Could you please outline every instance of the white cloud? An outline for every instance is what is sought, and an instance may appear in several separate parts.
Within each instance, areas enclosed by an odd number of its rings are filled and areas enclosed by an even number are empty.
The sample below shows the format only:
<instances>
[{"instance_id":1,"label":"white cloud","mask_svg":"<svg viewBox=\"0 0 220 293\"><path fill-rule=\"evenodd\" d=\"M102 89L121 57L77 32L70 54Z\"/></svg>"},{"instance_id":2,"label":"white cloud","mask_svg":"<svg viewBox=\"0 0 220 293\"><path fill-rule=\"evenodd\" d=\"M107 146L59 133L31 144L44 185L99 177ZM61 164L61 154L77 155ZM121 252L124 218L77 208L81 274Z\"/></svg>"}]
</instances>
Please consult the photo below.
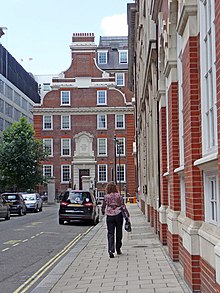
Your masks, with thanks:
<instances>
[{"instance_id":1,"label":"white cloud","mask_svg":"<svg viewBox=\"0 0 220 293\"><path fill-rule=\"evenodd\" d=\"M121 15L116 15L108 16L104 17L101 22L101 29L103 33L103 35L110 36L124 36L128 35L127 19L127 15L125 14L119 14Z\"/></svg>"}]
</instances>

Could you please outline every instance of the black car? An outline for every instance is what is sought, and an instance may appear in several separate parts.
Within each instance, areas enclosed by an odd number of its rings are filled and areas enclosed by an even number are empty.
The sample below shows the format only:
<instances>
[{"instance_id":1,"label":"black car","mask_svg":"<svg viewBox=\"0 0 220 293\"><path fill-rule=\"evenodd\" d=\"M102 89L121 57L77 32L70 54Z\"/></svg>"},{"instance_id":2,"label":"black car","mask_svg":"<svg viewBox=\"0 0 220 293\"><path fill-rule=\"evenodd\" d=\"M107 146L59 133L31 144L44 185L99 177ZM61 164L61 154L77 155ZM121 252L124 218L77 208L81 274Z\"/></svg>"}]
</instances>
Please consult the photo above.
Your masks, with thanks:
<instances>
[{"instance_id":1,"label":"black car","mask_svg":"<svg viewBox=\"0 0 220 293\"><path fill-rule=\"evenodd\" d=\"M27 211L25 202L21 194L16 192L14 193L3 193L2 195L9 205L10 207L10 213L13 214L19 214L20 216L25 215L26 215L26 211Z\"/></svg>"},{"instance_id":2,"label":"black car","mask_svg":"<svg viewBox=\"0 0 220 293\"><path fill-rule=\"evenodd\" d=\"M69 222L72 220L88 221L92 223L94 225L98 223L99 221L99 208L96 201L94 196L91 192L82 190L69 190L64 193L61 202L60 200L59 217L59 224L64 224L65 221Z\"/></svg>"},{"instance_id":3,"label":"black car","mask_svg":"<svg viewBox=\"0 0 220 293\"><path fill-rule=\"evenodd\" d=\"M5 199L4 199L2 195L0 195L0 218L4 218L5 220L9 220L10 218L10 208L8 204Z\"/></svg>"}]
</instances>

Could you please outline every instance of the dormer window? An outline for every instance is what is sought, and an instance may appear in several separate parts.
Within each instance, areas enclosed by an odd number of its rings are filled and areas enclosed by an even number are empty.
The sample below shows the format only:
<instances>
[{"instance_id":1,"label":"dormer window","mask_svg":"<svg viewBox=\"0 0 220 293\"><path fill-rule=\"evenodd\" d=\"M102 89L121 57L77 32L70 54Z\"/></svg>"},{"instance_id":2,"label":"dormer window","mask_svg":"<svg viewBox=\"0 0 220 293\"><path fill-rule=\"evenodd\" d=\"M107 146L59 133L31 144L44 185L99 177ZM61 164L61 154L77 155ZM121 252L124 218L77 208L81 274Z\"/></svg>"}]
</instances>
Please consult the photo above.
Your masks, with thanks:
<instances>
[{"instance_id":1,"label":"dormer window","mask_svg":"<svg viewBox=\"0 0 220 293\"><path fill-rule=\"evenodd\" d=\"M99 51L98 54L98 63L101 64L107 64L107 51Z\"/></svg>"},{"instance_id":2,"label":"dormer window","mask_svg":"<svg viewBox=\"0 0 220 293\"><path fill-rule=\"evenodd\" d=\"M128 50L120 50L119 53L119 64L127 64L128 62Z\"/></svg>"}]
</instances>

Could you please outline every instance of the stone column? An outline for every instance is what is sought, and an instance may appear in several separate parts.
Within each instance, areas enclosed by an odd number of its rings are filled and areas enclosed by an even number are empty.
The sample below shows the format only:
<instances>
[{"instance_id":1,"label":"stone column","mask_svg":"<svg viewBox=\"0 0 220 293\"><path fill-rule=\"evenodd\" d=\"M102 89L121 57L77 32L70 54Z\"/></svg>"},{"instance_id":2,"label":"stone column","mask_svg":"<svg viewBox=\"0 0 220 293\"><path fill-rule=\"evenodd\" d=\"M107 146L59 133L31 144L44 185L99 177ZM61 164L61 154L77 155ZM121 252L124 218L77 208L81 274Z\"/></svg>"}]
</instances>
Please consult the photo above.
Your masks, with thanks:
<instances>
[{"instance_id":1,"label":"stone column","mask_svg":"<svg viewBox=\"0 0 220 293\"><path fill-rule=\"evenodd\" d=\"M55 203L55 177L50 177L52 178L48 179L48 183L47 187L48 193L48 203Z\"/></svg>"}]
</instances>

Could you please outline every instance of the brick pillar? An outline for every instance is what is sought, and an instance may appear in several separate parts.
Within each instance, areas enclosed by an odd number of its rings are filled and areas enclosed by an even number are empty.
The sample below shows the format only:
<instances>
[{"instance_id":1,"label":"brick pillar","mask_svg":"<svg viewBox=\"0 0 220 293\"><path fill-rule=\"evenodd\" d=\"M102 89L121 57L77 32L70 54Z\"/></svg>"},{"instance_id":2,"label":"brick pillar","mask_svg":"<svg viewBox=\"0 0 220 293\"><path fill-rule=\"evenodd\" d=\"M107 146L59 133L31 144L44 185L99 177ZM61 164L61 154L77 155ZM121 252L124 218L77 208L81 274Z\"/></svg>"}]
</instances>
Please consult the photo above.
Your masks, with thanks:
<instances>
[{"instance_id":1,"label":"brick pillar","mask_svg":"<svg viewBox=\"0 0 220 293\"><path fill-rule=\"evenodd\" d=\"M178 236L176 227L177 219L175 212L180 211L180 193L179 178L178 174L174 173L174 170L179 167L179 126L178 97L178 82L172 82L168 90L168 124L169 154L169 175L170 197L170 211L168 215L170 223L169 226L170 227L169 234L167 241L169 252L173 260L178 260L178 251L179 253L178 244Z\"/></svg>"},{"instance_id":2,"label":"brick pillar","mask_svg":"<svg viewBox=\"0 0 220 293\"><path fill-rule=\"evenodd\" d=\"M167 178L164 177L164 173L168 172L167 171L167 135L166 114L166 107L161 107L159 114L160 136L160 186L161 196L160 200L159 217L159 223L160 229L159 227L160 235L160 240L163 245L167 245L167 232L166 213L166 209L168 205L168 185Z\"/></svg>"},{"instance_id":3,"label":"brick pillar","mask_svg":"<svg viewBox=\"0 0 220 293\"><path fill-rule=\"evenodd\" d=\"M184 245L187 250L185 254L184 268L186 280L192 289L198 290L200 283L199 252L199 246L194 253L191 249L192 245L198 237L199 224L195 221L202 221L204 217L203 189L202 184L202 174L198 167L194 167L194 162L202 156L201 139L201 111L200 90L200 86L199 82L200 78L199 59L199 36L190 36L183 52L183 92L184 100L183 98L184 122L184 161L185 169L184 167L185 185L186 207L186 216L192 220L191 225L185 232L185 240Z\"/></svg>"}]
</instances>

